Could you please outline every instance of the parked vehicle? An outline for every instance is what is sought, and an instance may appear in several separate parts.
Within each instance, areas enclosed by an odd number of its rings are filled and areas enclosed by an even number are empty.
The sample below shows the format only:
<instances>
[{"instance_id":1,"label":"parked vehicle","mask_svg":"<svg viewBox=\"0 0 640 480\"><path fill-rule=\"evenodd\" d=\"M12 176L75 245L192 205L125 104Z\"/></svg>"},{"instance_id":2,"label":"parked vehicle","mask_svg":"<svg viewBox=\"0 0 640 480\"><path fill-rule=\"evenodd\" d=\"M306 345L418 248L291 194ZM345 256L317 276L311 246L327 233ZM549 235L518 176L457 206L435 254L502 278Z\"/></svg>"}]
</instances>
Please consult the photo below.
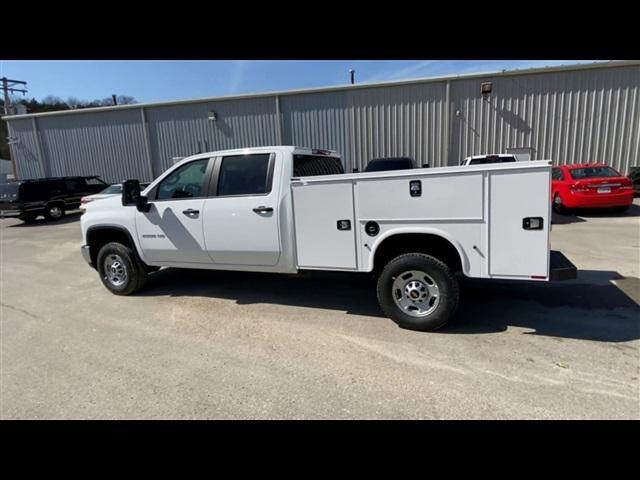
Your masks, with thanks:
<instances>
[{"instance_id":1,"label":"parked vehicle","mask_svg":"<svg viewBox=\"0 0 640 480\"><path fill-rule=\"evenodd\" d=\"M66 211L78 208L80 204L80 200L83 196L99 192L109 185L97 176L82 177L78 176L61 177L14 181L0 185L0 210L3 216L16 216L26 222L34 221L40 214L49 220L56 220L62 218Z\"/></svg>"},{"instance_id":2,"label":"parked vehicle","mask_svg":"<svg viewBox=\"0 0 640 480\"><path fill-rule=\"evenodd\" d=\"M124 182L122 198L113 197L87 204L81 220L83 257L97 270L105 287L118 296L132 294L143 286L148 272L165 267L252 271L293 274L303 270L325 270L374 273L377 278L377 296L383 311L402 327L427 331L442 327L454 314L460 297L456 272L473 278L545 281L576 277L576 269L561 253L549 251L551 161L521 162L517 163L344 174L338 153L287 146L275 146L197 154L177 163L141 192L137 179Z\"/></svg>"},{"instance_id":3,"label":"parked vehicle","mask_svg":"<svg viewBox=\"0 0 640 480\"><path fill-rule=\"evenodd\" d=\"M486 155L479 155L467 157L463 160L461 164L462 166L486 164L501 163L518 162L517 157L511 154L488 154Z\"/></svg>"},{"instance_id":4,"label":"parked vehicle","mask_svg":"<svg viewBox=\"0 0 640 480\"><path fill-rule=\"evenodd\" d=\"M633 201L634 194L631 180L607 165L594 163L595 164L577 164L554 167L552 173L552 183L551 196L554 210L559 213L565 212L569 209L586 208L614 208L620 211L626 211Z\"/></svg>"},{"instance_id":5,"label":"parked vehicle","mask_svg":"<svg viewBox=\"0 0 640 480\"><path fill-rule=\"evenodd\" d=\"M415 161L411 158L407 157L388 157L384 158L378 158L369 161L365 169L365 172L387 171L398 170L412 169L416 167Z\"/></svg>"},{"instance_id":6,"label":"parked vehicle","mask_svg":"<svg viewBox=\"0 0 640 480\"><path fill-rule=\"evenodd\" d=\"M85 205L93 201L111 197L112 196L121 196L122 192L122 184L113 184L102 190L98 193L86 196L81 198L80 203L80 210L85 210ZM146 188L150 183L140 183L141 188Z\"/></svg>"},{"instance_id":7,"label":"parked vehicle","mask_svg":"<svg viewBox=\"0 0 640 480\"><path fill-rule=\"evenodd\" d=\"M639 196L640 194L640 167L630 167L629 177L632 182L633 189L634 193L634 196Z\"/></svg>"}]
</instances>

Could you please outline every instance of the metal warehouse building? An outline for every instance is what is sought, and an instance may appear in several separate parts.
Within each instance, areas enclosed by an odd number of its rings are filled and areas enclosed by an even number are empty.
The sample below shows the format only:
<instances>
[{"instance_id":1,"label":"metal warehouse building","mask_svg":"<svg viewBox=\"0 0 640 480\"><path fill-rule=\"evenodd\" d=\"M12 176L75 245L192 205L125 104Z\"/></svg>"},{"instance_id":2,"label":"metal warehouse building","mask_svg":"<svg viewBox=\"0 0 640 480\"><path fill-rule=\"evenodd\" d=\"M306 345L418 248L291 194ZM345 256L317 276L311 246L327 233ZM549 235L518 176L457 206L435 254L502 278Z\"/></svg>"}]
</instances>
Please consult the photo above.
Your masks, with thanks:
<instances>
[{"instance_id":1,"label":"metal warehouse building","mask_svg":"<svg viewBox=\"0 0 640 480\"><path fill-rule=\"evenodd\" d=\"M8 123L12 158L17 168L17 178L97 174L112 182L134 177L148 182L169 167L175 158L206 151L278 144L290 144L336 150L343 155L347 170L364 168L369 159L386 156L411 156L419 163L433 166L456 165L466 156L484 153L500 153L517 149L529 150L532 159L552 159L555 164L604 162L625 173L639 164L640 130L640 61L610 62L334 87L204 99L119 106L3 117Z\"/></svg>"}]
</instances>

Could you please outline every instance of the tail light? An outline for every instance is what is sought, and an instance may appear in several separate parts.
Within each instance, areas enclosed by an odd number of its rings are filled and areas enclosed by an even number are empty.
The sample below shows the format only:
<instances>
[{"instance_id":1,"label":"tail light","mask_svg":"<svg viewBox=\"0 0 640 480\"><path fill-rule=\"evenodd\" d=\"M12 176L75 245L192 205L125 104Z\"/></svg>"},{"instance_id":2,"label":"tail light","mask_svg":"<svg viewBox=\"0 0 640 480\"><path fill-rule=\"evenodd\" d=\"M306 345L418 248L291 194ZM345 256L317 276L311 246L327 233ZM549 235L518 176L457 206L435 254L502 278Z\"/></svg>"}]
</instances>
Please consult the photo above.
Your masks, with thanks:
<instances>
[{"instance_id":1,"label":"tail light","mask_svg":"<svg viewBox=\"0 0 640 480\"><path fill-rule=\"evenodd\" d=\"M588 190L588 187L585 186L580 184L572 184L571 186L570 184L570 189L574 192L584 192Z\"/></svg>"},{"instance_id":2,"label":"tail light","mask_svg":"<svg viewBox=\"0 0 640 480\"><path fill-rule=\"evenodd\" d=\"M93 201L93 199L86 197L82 197L80 201L81 204L86 204L92 201Z\"/></svg>"}]
</instances>

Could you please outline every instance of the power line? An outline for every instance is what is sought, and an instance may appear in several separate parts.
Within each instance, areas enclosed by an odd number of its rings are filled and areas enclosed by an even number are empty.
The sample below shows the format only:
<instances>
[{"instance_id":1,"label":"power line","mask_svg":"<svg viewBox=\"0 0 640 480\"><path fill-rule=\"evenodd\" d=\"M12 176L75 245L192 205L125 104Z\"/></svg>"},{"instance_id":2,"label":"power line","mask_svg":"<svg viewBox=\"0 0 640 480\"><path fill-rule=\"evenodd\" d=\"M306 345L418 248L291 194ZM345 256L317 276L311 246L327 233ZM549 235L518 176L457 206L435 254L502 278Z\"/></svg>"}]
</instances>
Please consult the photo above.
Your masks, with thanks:
<instances>
[{"instance_id":1,"label":"power line","mask_svg":"<svg viewBox=\"0 0 640 480\"><path fill-rule=\"evenodd\" d=\"M26 88L27 82L18 80L12 80L2 76L2 87L4 95L4 111L5 115L9 115L11 113L10 106L10 100L9 93L16 93L20 92L24 94L23 95L27 93L27 89L13 88L17 85L24 85Z\"/></svg>"}]
</instances>

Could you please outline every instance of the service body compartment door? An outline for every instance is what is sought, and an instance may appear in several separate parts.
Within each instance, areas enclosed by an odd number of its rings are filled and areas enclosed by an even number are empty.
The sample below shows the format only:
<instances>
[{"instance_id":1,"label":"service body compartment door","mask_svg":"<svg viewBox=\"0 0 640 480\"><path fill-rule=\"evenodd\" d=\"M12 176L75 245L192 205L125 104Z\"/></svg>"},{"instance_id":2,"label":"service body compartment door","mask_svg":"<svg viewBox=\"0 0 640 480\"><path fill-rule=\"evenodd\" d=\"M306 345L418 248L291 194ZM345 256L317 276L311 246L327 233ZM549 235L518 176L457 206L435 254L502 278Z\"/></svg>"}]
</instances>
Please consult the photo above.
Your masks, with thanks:
<instances>
[{"instance_id":1,"label":"service body compartment door","mask_svg":"<svg viewBox=\"0 0 640 480\"><path fill-rule=\"evenodd\" d=\"M353 201L353 184L349 182L323 183L295 184L292 187L298 268L308 268L356 269L355 227Z\"/></svg>"},{"instance_id":2,"label":"service body compartment door","mask_svg":"<svg viewBox=\"0 0 640 480\"><path fill-rule=\"evenodd\" d=\"M490 185L489 240L489 272L490 276L537 277L548 278L548 265L550 210L550 168L543 167L539 169L530 169L489 172Z\"/></svg>"}]
</instances>

